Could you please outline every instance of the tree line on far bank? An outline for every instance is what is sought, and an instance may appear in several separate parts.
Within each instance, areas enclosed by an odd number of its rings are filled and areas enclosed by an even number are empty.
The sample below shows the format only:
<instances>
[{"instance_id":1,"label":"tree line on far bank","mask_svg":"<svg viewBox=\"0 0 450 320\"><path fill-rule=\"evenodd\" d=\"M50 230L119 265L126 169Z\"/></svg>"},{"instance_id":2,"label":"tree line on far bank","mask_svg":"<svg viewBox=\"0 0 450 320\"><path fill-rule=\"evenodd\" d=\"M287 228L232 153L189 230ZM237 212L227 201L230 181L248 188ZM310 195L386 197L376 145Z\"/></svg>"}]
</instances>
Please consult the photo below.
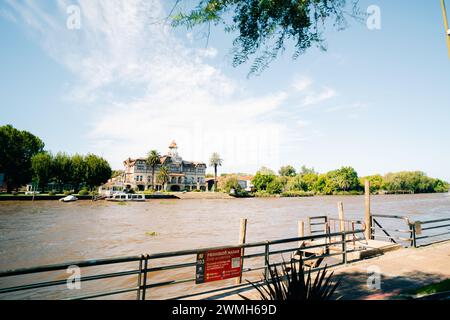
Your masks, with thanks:
<instances>
[{"instance_id":1,"label":"tree line on far bank","mask_svg":"<svg viewBox=\"0 0 450 320\"><path fill-rule=\"evenodd\" d=\"M43 190L47 188L51 185L51 189L56 191L73 190L77 192L82 188L87 188L91 189L104 183L111 178L112 171L108 162L104 159L93 154L89 154L85 156L76 154L71 156L61 152L54 155L51 152L44 150L45 145L41 139L26 131L20 131L10 125L0 126L0 173L3 173L7 188L8 193L16 191L21 187L31 182L39 188Z\"/></svg>"},{"instance_id":2,"label":"tree line on far bank","mask_svg":"<svg viewBox=\"0 0 450 320\"><path fill-rule=\"evenodd\" d=\"M371 193L427 193L448 192L449 188L449 184L442 180L428 177L426 174L420 171L406 171L394 173L389 173L383 176L378 174L364 177L359 177L355 169L351 167L343 167L339 169L320 174L313 169L303 166L298 173L291 165L280 168L278 175L272 170L264 167L260 169L252 179L252 183L254 187L254 194L257 196L269 196L273 195L292 196L333 195L360 194L364 192L364 181L369 180L371 185L370 189ZM221 180L219 186L223 191L228 192L233 189L238 193L244 192L239 184L236 175L228 175Z\"/></svg>"}]
</instances>

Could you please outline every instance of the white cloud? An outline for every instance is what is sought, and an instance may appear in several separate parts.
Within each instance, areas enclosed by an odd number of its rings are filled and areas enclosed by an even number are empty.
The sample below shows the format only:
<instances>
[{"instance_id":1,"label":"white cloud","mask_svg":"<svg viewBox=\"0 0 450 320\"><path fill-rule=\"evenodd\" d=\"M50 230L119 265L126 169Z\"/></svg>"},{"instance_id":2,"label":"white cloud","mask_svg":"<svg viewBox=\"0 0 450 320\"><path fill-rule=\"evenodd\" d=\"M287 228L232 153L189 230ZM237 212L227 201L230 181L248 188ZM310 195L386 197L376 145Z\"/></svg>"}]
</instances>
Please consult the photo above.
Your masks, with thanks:
<instances>
[{"instance_id":1,"label":"white cloud","mask_svg":"<svg viewBox=\"0 0 450 320\"><path fill-rule=\"evenodd\" d=\"M325 87L320 92L316 93L307 94L303 99L302 101L302 105L306 107L309 106L316 105L331 99L335 97L337 93L336 92L335 90L331 88Z\"/></svg>"},{"instance_id":2,"label":"white cloud","mask_svg":"<svg viewBox=\"0 0 450 320\"><path fill-rule=\"evenodd\" d=\"M49 11L48 6L31 0L16 1L8 0L11 9L26 26L51 57L64 66L78 79L71 93L72 99L92 106L91 119L92 131L86 136L93 151L104 155L117 168L126 157L143 156L152 147L164 152L172 139L176 139L180 146L180 152L185 158L206 161L213 151L219 151L225 160L225 169L249 170L262 164L278 168L280 137L285 129L285 124L271 119L268 115L280 108L287 98L287 92L269 92L264 95L253 95L204 60L217 56L216 48L198 49L187 48L174 35L167 25L159 23L165 15L162 0L85 0L73 1L61 0ZM82 29L69 31L66 27L66 7L75 3L81 7Z\"/></svg>"},{"instance_id":3,"label":"white cloud","mask_svg":"<svg viewBox=\"0 0 450 320\"><path fill-rule=\"evenodd\" d=\"M293 82L292 86L294 90L298 92L302 92L311 87L312 81L310 78L306 77L296 77Z\"/></svg>"}]
</instances>

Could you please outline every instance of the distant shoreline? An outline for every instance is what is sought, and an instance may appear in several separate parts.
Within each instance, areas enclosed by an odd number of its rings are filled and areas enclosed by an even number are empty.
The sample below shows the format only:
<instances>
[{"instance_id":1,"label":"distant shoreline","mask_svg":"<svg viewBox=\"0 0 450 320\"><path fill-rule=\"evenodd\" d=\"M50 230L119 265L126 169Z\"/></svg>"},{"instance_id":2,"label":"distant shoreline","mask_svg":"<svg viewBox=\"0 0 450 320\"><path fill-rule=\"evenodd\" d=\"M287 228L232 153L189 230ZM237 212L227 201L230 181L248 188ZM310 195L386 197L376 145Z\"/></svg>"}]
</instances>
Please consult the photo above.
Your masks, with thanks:
<instances>
[{"instance_id":1,"label":"distant shoreline","mask_svg":"<svg viewBox=\"0 0 450 320\"><path fill-rule=\"evenodd\" d=\"M251 198L254 199L270 199L293 198L303 198L326 197L360 196L364 195L363 193L359 194L352 194L318 195L291 197L287 196L275 195L261 197L253 196L232 196L225 193L201 192L191 192L185 193L179 192L181 193L154 194L150 195L145 195L146 200L159 199L188 200L212 200L247 199ZM33 201L33 195L0 195L0 202L11 201L27 201L25 202ZM65 195L35 195L34 201L59 201L60 199L65 197ZM439 193L435 192L433 193L383 193L371 194L372 196L387 195L401 195L446 194L444 193ZM90 195L75 195L80 201L92 201L93 197ZM101 201L104 199L100 199L96 201Z\"/></svg>"}]
</instances>

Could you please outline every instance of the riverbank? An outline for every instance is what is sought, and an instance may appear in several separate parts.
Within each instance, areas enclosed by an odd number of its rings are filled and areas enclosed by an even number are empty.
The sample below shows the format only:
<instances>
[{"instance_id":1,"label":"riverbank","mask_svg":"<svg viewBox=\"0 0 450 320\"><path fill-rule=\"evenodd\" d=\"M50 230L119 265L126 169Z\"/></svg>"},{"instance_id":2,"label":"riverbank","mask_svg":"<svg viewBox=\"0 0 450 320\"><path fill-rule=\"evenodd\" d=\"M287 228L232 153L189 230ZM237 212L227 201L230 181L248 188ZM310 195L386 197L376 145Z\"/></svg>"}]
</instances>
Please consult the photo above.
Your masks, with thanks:
<instances>
[{"instance_id":1,"label":"riverbank","mask_svg":"<svg viewBox=\"0 0 450 320\"><path fill-rule=\"evenodd\" d=\"M184 193L180 192L178 193L165 193L149 194L145 195L145 200L160 199L235 199L235 197L229 195L224 193L218 192L190 192ZM57 201L66 196L62 194L58 195L35 195L34 197L31 195L4 195L0 195L0 201L45 201ZM74 195L80 200L93 200L93 197L90 195Z\"/></svg>"},{"instance_id":2,"label":"riverbank","mask_svg":"<svg viewBox=\"0 0 450 320\"><path fill-rule=\"evenodd\" d=\"M203 199L218 200L244 198L266 198L270 199L291 198L335 197L352 196L361 196L365 193L355 193L351 192L345 193L340 193L328 195L322 194L300 193L294 192L282 194L274 194L262 193L250 194L246 196L234 196L220 192L168 192L166 193L145 194L145 200L160 199L179 199L186 200ZM0 202L5 201L57 201L67 196L62 194L56 195L51 195L39 194L34 196L21 194L17 195L4 194L0 194ZM378 195L378 196L415 195L412 193L372 193L373 196ZM92 195L75 195L80 200L93 200ZM437 193L422 193L425 194L439 194Z\"/></svg>"}]
</instances>

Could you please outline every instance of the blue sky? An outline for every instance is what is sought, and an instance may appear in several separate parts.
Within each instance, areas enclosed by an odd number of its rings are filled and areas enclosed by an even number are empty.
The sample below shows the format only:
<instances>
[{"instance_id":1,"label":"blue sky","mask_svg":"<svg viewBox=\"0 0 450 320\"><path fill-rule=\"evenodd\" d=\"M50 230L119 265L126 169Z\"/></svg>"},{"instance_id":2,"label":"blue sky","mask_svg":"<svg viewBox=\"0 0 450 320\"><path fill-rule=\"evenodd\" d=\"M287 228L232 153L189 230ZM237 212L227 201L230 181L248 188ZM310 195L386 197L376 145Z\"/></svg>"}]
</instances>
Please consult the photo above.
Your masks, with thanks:
<instances>
[{"instance_id":1,"label":"blue sky","mask_svg":"<svg viewBox=\"0 0 450 320\"><path fill-rule=\"evenodd\" d=\"M229 51L232 37L213 27L207 48L201 30L172 29L157 23L167 10L160 0L56 1L5 1L0 3L0 37L2 44L0 52L0 125L9 123L40 136L52 152L84 153L91 152L102 155L117 169L127 157L143 156L153 147L164 153L173 138L178 142L181 154L185 159L207 161L211 152L218 151L224 159L223 171L253 172L263 165L276 169L283 164L314 166L318 171L323 172L345 165L353 166L362 175L402 170L419 170L450 181L450 125L450 97L449 82L450 68L439 0L360 1L361 9L375 4L381 8L381 30L369 30L365 24L352 21L345 31L326 30L328 52L312 49L293 62L288 50L260 76L247 78L248 66L233 68ZM81 7L81 30L66 29L67 7L75 3Z\"/></svg>"}]
</instances>

